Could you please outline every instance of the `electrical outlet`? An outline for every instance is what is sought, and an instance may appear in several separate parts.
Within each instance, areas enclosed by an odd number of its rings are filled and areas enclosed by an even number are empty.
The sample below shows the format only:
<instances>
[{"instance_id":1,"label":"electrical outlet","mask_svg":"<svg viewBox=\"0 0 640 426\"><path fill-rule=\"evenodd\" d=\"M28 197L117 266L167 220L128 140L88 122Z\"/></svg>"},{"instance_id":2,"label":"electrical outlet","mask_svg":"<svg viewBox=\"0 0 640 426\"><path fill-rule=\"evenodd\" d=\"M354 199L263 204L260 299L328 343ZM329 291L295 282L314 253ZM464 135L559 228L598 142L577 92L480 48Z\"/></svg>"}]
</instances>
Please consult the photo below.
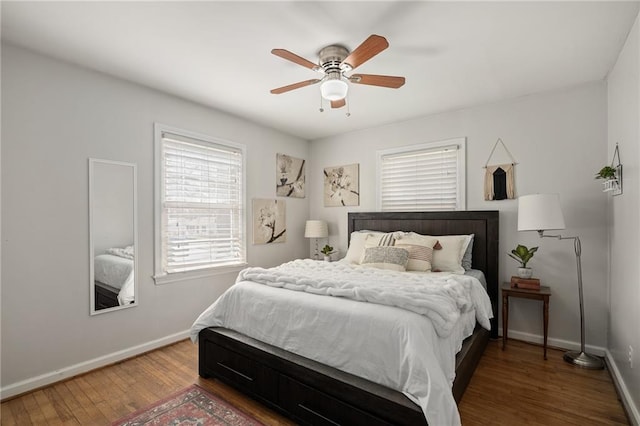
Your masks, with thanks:
<instances>
[{"instance_id":1,"label":"electrical outlet","mask_svg":"<svg viewBox=\"0 0 640 426\"><path fill-rule=\"evenodd\" d=\"M628 359L630 367L631 368L633 368L633 348L630 344L629 346L628 353Z\"/></svg>"}]
</instances>

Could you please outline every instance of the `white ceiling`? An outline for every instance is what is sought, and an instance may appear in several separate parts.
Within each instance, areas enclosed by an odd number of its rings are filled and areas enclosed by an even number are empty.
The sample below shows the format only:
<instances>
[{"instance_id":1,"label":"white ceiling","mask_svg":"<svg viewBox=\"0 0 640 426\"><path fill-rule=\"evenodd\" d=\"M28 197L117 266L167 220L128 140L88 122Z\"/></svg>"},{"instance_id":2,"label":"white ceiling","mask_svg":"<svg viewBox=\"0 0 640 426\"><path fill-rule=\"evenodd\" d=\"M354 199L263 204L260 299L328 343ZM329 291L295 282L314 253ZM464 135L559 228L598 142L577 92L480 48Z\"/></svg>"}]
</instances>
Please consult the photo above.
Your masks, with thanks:
<instances>
[{"instance_id":1,"label":"white ceiling","mask_svg":"<svg viewBox=\"0 0 640 426\"><path fill-rule=\"evenodd\" d=\"M503 2L380 2L264 2L12 2L2 1L2 40L214 107L309 140L426 115L604 79L612 67L640 8L639 1ZM268 90L319 76L313 71L269 54L272 48L284 48L317 63L317 51L328 44L343 44L352 50L371 34L385 35L391 47L355 70L362 73L406 76L406 84L398 90L352 84L348 100L351 116L346 118L346 108L319 112L320 97L318 84L275 96Z\"/></svg>"}]
</instances>

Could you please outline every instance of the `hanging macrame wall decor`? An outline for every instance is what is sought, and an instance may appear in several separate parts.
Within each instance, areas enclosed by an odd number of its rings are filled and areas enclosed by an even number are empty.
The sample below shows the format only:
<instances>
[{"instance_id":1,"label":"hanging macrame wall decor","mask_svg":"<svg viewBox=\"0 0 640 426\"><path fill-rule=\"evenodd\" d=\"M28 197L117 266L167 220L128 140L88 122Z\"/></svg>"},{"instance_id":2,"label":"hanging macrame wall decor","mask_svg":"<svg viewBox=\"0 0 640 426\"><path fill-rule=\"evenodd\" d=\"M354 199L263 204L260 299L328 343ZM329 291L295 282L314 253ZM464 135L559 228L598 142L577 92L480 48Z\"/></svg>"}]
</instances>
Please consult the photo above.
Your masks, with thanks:
<instances>
[{"instance_id":1,"label":"hanging macrame wall decor","mask_svg":"<svg viewBox=\"0 0 640 426\"><path fill-rule=\"evenodd\" d=\"M488 201L510 199L515 199L515 191L514 168L517 163L502 140L498 138L492 149L488 159L484 167L485 171L484 188L484 199ZM488 165L494 153L498 144L502 145L504 149L511 159L511 163L492 165Z\"/></svg>"}]
</instances>

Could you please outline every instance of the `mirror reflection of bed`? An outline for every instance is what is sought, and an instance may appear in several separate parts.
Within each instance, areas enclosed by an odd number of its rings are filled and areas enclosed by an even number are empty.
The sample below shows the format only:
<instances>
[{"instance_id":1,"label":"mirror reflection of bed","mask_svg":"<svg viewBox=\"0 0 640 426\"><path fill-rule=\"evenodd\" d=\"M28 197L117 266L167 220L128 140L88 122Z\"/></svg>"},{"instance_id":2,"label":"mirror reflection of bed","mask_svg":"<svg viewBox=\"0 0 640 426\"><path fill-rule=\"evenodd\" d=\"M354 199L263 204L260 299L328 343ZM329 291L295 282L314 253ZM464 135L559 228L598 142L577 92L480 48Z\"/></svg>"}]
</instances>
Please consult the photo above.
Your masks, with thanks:
<instances>
[{"instance_id":1,"label":"mirror reflection of bed","mask_svg":"<svg viewBox=\"0 0 640 426\"><path fill-rule=\"evenodd\" d=\"M99 254L94 258L95 309L98 310L112 307L128 305L135 302L134 289L134 252L133 245L129 245L123 248L119 247L114 247L107 249L105 253Z\"/></svg>"},{"instance_id":2,"label":"mirror reflection of bed","mask_svg":"<svg viewBox=\"0 0 640 426\"><path fill-rule=\"evenodd\" d=\"M90 159L90 190L91 248L91 314L104 312L112 309L136 305L135 260L135 232L136 200L135 193L136 169L134 164L94 159Z\"/></svg>"}]
</instances>

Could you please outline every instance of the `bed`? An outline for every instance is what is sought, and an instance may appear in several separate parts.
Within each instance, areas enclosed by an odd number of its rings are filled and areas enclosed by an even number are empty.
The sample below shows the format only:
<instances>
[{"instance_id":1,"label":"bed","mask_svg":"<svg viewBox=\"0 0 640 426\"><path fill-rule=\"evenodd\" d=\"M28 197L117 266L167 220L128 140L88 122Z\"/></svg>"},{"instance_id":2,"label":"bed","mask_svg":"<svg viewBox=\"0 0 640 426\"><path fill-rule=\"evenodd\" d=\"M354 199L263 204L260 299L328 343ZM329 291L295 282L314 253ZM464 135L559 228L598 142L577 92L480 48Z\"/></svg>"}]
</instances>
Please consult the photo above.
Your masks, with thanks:
<instances>
[{"instance_id":1,"label":"bed","mask_svg":"<svg viewBox=\"0 0 640 426\"><path fill-rule=\"evenodd\" d=\"M94 261L94 276L97 306L96 309L100 309L110 307L129 304L134 302L134 265L133 246L129 246L122 248L109 248L105 253L95 256Z\"/></svg>"},{"instance_id":2,"label":"bed","mask_svg":"<svg viewBox=\"0 0 640 426\"><path fill-rule=\"evenodd\" d=\"M411 425L426 424L426 416L430 414L425 405L410 392L401 392L381 384L384 380L370 381L350 372L353 368L353 360L336 368L267 343L262 339L250 337L244 333L221 327L205 327L198 330L199 346L199 373L203 378L213 377L229 384L267 405L304 424L390 424ZM348 235L356 231L367 230L390 232L401 230L436 236L474 234L472 253L472 267L483 272L486 280L486 289L492 313L491 332L477 325L471 335L465 339L455 357L455 378L452 377L452 394L456 402L460 400L490 337L497 338L498 256L498 228L499 216L497 211L470 211L460 212L348 213ZM429 410L438 405L438 395L447 395L448 389L440 391L433 390L430 397L436 401ZM381 331L382 338L392 336ZM364 306L371 304L350 301ZM437 358L438 348L433 348ZM381 309L397 309L392 306Z\"/></svg>"}]
</instances>

